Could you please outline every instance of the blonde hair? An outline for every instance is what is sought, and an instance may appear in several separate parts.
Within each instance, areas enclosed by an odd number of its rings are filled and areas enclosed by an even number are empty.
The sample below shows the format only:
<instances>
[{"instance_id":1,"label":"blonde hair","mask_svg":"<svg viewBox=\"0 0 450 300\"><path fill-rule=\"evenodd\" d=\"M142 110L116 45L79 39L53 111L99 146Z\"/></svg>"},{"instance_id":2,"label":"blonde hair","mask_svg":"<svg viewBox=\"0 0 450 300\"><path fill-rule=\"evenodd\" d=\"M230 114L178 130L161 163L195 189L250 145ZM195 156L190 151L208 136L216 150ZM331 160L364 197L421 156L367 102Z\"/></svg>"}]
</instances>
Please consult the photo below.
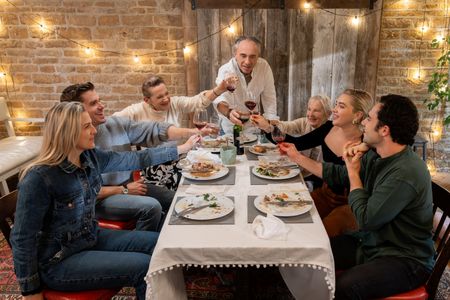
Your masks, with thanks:
<instances>
[{"instance_id":1,"label":"blonde hair","mask_svg":"<svg viewBox=\"0 0 450 300\"><path fill-rule=\"evenodd\" d=\"M85 110L80 102L62 102L52 107L45 117L45 124L43 132L43 141L40 152L36 160L29 165L21 172L20 177L21 180L29 170L39 165L46 165L53 166L58 165L64 161L68 156L72 149L76 148L81 132L81 114Z\"/></svg>"},{"instance_id":2,"label":"blonde hair","mask_svg":"<svg viewBox=\"0 0 450 300\"><path fill-rule=\"evenodd\" d=\"M374 102L372 96L367 92L363 90L357 89L347 89L342 92L342 93L352 97L352 101L353 113L359 112L363 112L363 116L358 120L357 124L359 124L367 117L369 112L373 106Z\"/></svg>"},{"instance_id":3,"label":"blonde hair","mask_svg":"<svg viewBox=\"0 0 450 300\"><path fill-rule=\"evenodd\" d=\"M325 113L325 118L324 122L330 117L332 113L331 102L330 98L328 96L324 95L313 95L308 101L308 105L313 101L318 101L320 102Z\"/></svg>"}]
</instances>

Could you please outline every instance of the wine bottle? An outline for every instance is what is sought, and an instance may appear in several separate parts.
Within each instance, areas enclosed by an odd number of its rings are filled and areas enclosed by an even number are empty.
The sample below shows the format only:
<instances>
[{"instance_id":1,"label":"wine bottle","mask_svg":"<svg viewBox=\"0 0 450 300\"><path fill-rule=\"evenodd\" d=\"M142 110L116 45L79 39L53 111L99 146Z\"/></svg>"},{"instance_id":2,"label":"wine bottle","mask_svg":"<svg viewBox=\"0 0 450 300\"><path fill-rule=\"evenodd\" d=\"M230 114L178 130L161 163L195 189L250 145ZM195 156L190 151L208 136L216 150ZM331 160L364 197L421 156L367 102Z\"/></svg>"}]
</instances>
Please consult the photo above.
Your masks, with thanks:
<instances>
[{"instance_id":1,"label":"wine bottle","mask_svg":"<svg viewBox=\"0 0 450 300\"><path fill-rule=\"evenodd\" d=\"M233 128L233 141L234 145L236 148L236 153L237 155L241 155L244 154L244 149L241 145L240 141L240 137L242 130L242 126L238 125L234 125Z\"/></svg>"}]
</instances>

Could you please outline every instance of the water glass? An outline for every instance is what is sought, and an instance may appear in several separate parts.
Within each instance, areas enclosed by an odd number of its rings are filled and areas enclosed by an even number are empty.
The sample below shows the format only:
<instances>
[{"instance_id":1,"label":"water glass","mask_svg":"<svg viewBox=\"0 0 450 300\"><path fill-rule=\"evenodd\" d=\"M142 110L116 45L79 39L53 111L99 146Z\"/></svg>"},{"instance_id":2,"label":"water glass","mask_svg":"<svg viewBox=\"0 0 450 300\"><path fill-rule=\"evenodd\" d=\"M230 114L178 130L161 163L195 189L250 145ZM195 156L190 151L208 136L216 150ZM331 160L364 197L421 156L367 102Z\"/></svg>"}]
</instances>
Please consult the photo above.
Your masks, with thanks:
<instances>
[{"instance_id":1,"label":"water glass","mask_svg":"<svg viewBox=\"0 0 450 300\"><path fill-rule=\"evenodd\" d=\"M228 145L226 146L222 146L220 149L220 156L221 160L224 165L230 165L235 164L236 160L236 147L233 145Z\"/></svg>"}]
</instances>

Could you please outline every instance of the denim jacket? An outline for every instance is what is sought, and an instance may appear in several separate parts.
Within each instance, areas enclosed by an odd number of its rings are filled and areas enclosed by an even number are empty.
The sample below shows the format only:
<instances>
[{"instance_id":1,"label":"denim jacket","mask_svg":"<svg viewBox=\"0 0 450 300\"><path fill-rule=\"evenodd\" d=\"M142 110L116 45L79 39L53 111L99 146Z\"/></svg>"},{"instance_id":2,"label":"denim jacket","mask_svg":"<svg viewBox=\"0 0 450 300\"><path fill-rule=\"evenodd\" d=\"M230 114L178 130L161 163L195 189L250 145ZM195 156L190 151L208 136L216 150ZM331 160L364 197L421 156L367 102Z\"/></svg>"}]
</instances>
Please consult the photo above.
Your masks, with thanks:
<instances>
[{"instance_id":1,"label":"denim jacket","mask_svg":"<svg viewBox=\"0 0 450 300\"><path fill-rule=\"evenodd\" d=\"M64 259L78 252L88 249L96 244L97 234L97 223L95 219L95 202L102 183L100 174L106 172L139 169L150 165L154 165L177 159L178 155L176 147L160 147L134 152L119 152L105 151L98 149L84 151L80 157L81 169L66 160L58 166L39 165L33 168L28 172L19 184L19 192L14 225L11 236L15 272L22 291L24 293L38 290L41 286L39 271L59 262Z\"/></svg>"}]
</instances>

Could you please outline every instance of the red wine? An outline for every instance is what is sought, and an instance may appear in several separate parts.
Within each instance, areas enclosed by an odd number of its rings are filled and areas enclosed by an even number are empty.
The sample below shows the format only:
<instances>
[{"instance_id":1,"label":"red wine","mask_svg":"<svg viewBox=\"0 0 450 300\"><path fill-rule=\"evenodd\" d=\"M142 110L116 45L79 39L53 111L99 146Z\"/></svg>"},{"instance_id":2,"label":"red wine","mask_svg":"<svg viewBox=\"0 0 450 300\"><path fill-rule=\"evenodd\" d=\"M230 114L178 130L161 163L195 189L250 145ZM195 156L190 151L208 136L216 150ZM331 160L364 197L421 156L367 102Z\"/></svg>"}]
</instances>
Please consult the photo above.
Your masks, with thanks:
<instances>
[{"instance_id":1,"label":"red wine","mask_svg":"<svg viewBox=\"0 0 450 300\"><path fill-rule=\"evenodd\" d=\"M285 138L280 136L278 137L272 137L274 141L276 141L278 143L283 142Z\"/></svg>"},{"instance_id":2,"label":"red wine","mask_svg":"<svg viewBox=\"0 0 450 300\"><path fill-rule=\"evenodd\" d=\"M249 122L250 116L248 115L240 115L240 117L238 119L243 123L247 122L248 120Z\"/></svg>"},{"instance_id":3,"label":"red wine","mask_svg":"<svg viewBox=\"0 0 450 300\"><path fill-rule=\"evenodd\" d=\"M247 100L249 101L245 101L245 105L249 110L253 110L256 106L257 105L255 101Z\"/></svg>"},{"instance_id":4,"label":"red wine","mask_svg":"<svg viewBox=\"0 0 450 300\"><path fill-rule=\"evenodd\" d=\"M235 87L227 86L227 90L231 92L234 92L236 88Z\"/></svg>"},{"instance_id":5,"label":"red wine","mask_svg":"<svg viewBox=\"0 0 450 300\"><path fill-rule=\"evenodd\" d=\"M204 128L207 124L207 122L194 122L194 126L198 129L200 130Z\"/></svg>"}]
</instances>

